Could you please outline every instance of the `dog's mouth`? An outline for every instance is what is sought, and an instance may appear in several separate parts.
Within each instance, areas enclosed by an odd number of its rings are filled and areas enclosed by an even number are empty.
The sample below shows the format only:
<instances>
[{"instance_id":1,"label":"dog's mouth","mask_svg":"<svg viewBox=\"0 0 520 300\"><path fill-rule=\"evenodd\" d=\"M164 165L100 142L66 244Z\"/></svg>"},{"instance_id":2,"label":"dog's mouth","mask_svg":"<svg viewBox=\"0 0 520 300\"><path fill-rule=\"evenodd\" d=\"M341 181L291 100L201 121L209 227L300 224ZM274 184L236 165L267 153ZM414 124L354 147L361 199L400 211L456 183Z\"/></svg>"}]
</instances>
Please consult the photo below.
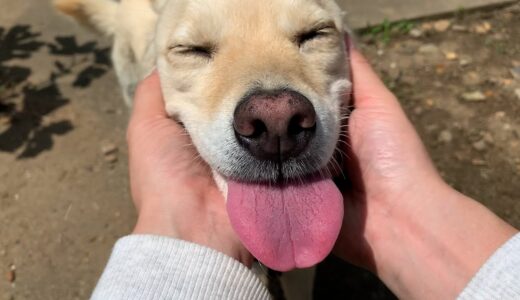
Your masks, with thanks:
<instances>
[{"instance_id":1,"label":"dog's mouth","mask_svg":"<svg viewBox=\"0 0 520 300\"><path fill-rule=\"evenodd\" d=\"M334 128L334 123L325 123L318 115L309 100L299 92L284 89L272 91L256 91L247 95L235 110L233 126L237 143L241 147L237 153L230 153L236 160L232 171L227 173L227 209L232 226L242 242L252 255L269 268L279 271L310 267L322 261L331 251L339 234L343 218L343 197L333 181L331 172L324 165L329 159L333 160L330 138L337 138Z\"/></svg>"},{"instance_id":2,"label":"dog's mouth","mask_svg":"<svg viewBox=\"0 0 520 300\"><path fill-rule=\"evenodd\" d=\"M274 270L286 271L296 268L304 268L312 266L323 260L330 252L338 236L343 217L343 202L341 193L330 178L318 176L311 176L305 179L274 184L262 183L247 183L230 180L228 184L227 208L232 225L246 248L262 263Z\"/></svg>"}]
</instances>

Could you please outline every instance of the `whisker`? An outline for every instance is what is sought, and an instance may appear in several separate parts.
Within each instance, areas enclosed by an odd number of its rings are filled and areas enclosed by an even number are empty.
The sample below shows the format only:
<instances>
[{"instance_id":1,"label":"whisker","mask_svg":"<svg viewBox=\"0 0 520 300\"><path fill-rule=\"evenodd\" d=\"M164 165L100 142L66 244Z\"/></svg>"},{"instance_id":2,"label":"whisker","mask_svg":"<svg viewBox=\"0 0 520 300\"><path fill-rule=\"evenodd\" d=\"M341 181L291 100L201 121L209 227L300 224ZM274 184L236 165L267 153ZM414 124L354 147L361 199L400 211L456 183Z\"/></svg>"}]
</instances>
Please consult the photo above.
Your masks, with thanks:
<instances>
[{"instance_id":1,"label":"whisker","mask_svg":"<svg viewBox=\"0 0 520 300\"><path fill-rule=\"evenodd\" d=\"M334 170L337 171L339 171L341 175L344 178L342 179L346 179L347 178L341 167L341 166L335 157L334 156L332 157L333 167L334 165L338 168Z\"/></svg>"}]
</instances>

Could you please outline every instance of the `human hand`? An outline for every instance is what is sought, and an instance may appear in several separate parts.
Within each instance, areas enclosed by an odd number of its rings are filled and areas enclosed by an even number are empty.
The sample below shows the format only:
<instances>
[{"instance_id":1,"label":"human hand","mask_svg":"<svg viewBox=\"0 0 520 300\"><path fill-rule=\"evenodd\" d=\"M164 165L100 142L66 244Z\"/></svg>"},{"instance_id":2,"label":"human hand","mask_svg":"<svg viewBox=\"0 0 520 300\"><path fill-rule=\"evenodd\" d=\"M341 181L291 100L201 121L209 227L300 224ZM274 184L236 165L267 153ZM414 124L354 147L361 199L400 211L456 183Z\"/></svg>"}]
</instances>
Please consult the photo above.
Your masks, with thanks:
<instances>
[{"instance_id":1,"label":"human hand","mask_svg":"<svg viewBox=\"0 0 520 300\"><path fill-rule=\"evenodd\" d=\"M200 157L191 143L191 139L180 124L167 117L160 86L159 76L155 72L141 82L136 91L133 110L127 132L127 138L129 150L129 163L130 181L132 197L138 212L138 219L133 234L150 234L167 236L184 240L212 248L236 259L246 265L250 266L253 258L242 245L231 227L227 213L224 198L214 182L210 169Z\"/></svg>"},{"instance_id":2,"label":"human hand","mask_svg":"<svg viewBox=\"0 0 520 300\"><path fill-rule=\"evenodd\" d=\"M371 270L376 270L374 259L367 243L367 234L377 234L385 225L390 209L404 201L408 194L420 193L427 194L423 189L435 190L444 185L411 123L409 122L396 97L387 89L359 51L354 48L349 50L353 79L354 109L348 119L348 143L350 147L346 149L348 158L346 165L349 182L344 182L340 185L345 195L345 219L340 241L337 246L337 252L347 259Z\"/></svg>"},{"instance_id":3,"label":"human hand","mask_svg":"<svg viewBox=\"0 0 520 300\"><path fill-rule=\"evenodd\" d=\"M350 181L337 184L344 192L345 215L342 230L334 251L337 255L350 262L366 268L377 274L399 298L454 299L480 267L495 250L512 236L516 231L474 200L460 194L447 185L438 174L417 134L395 97L384 85L357 49L351 49L351 62L353 77L354 109L348 120L349 147L344 149L349 155L345 167Z\"/></svg>"}]
</instances>

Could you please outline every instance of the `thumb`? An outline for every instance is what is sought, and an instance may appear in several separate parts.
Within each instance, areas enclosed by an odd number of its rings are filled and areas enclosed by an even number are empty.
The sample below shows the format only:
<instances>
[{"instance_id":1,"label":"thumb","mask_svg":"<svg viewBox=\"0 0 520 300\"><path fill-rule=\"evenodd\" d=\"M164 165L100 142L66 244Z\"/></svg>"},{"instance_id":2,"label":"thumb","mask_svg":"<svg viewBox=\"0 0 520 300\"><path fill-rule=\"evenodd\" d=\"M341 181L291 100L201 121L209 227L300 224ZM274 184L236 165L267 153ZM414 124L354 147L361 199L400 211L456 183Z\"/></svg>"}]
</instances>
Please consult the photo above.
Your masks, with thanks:
<instances>
[{"instance_id":1,"label":"thumb","mask_svg":"<svg viewBox=\"0 0 520 300\"><path fill-rule=\"evenodd\" d=\"M134 121L138 121L159 116L164 118L166 115L165 107L160 84L160 80L157 71L153 71L151 74L140 82L136 89L135 94L132 113L130 122Z\"/></svg>"},{"instance_id":2,"label":"thumb","mask_svg":"<svg viewBox=\"0 0 520 300\"><path fill-rule=\"evenodd\" d=\"M393 94L387 88L365 58L355 47L350 47L350 63L351 61L353 87L354 103L356 108L361 108L378 107L390 109L401 109L398 101Z\"/></svg>"}]
</instances>

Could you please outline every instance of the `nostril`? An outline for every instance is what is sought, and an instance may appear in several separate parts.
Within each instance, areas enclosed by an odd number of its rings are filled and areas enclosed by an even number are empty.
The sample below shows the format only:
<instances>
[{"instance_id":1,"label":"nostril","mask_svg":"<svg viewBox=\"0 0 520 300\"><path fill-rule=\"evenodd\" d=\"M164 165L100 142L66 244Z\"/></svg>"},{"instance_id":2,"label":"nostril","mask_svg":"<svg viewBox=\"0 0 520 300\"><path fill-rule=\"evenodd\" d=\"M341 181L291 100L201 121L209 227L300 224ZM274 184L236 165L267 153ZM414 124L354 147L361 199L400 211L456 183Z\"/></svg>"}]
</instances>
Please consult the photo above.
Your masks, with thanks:
<instances>
[{"instance_id":1,"label":"nostril","mask_svg":"<svg viewBox=\"0 0 520 300\"><path fill-rule=\"evenodd\" d=\"M304 115L298 114L294 116L293 116L289 122L288 129L288 136L294 136L299 134L304 131L312 131L316 128L316 124L315 119Z\"/></svg>"},{"instance_id":2,"label":"nostril","mask_svg":"<svg viewBox=\"0 0 520 300\"><path fill-rule=\"evenodd\" d=\"M254 139L260 137L263 133L267 132L267 128L264 122L258 119L254 119L251 123L254 129L253 133L247 137Z\"/></svg>"},{"instance_id":3,"label":"nostril","mask_svg":"<svg viewBox=\"0 0 520 300\"><path fill-rule=\"evenodd\" d=\"M264 132L267 132L267 128L265 124L262 120L256 119L254 119L254 120L242 122L235 122L234 125L234 129L237 134L242 137L253 139L260 137Z\"/></svg>"},{"instance_id":4,"label":"nostril","mask_svg":"<svg viewBox=\"0 0 520 300\"><path fill-rule=\"evenodd\" d=\"M304 115L300 116L299 119L299 124L302 128L307 129L311 129L315 128L316 123L316 119L314 111L311 112L311 113Z\"/></svg>"}]
</instances>

